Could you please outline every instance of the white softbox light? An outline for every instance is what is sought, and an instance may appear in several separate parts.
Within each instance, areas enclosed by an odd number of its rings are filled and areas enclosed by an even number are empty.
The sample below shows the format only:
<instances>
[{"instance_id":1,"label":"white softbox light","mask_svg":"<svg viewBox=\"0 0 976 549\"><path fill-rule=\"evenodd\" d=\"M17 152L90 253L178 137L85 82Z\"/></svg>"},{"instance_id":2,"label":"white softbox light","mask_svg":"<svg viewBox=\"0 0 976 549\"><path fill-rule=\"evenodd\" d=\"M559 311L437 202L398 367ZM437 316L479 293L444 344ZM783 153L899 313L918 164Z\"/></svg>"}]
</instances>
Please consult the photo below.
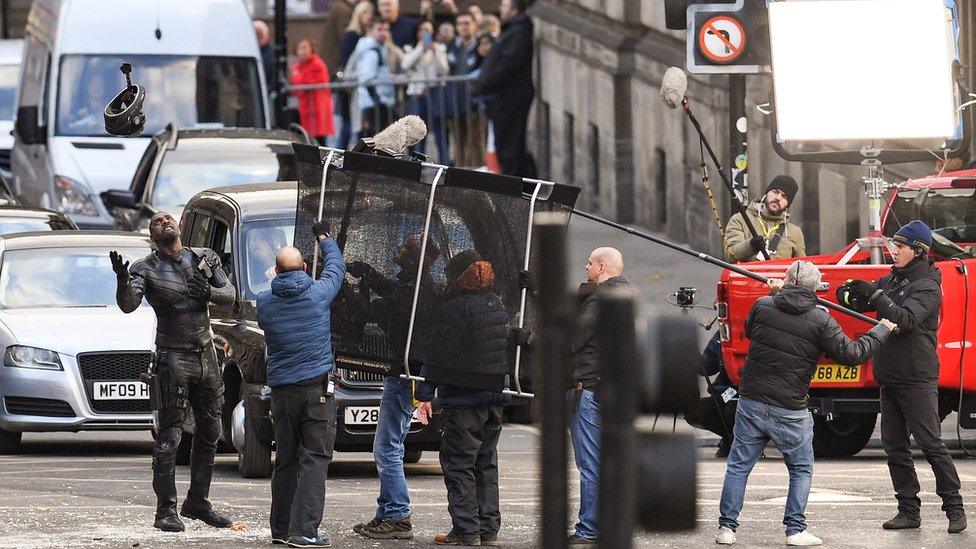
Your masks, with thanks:
<instances>
[{"instance_id":1,"label":"white softbox light","mask_svg":"<svg viewBox=\"0 0 976 549\"><path fill-rule=\"evenodd\" d=\"M945 139L955 135L958 122L952 68L955 51L951 15L943 0L792 0L771 2L768 11L778 137L782 141L874 140L879 139Z\"/></svg>"}]
</instances>

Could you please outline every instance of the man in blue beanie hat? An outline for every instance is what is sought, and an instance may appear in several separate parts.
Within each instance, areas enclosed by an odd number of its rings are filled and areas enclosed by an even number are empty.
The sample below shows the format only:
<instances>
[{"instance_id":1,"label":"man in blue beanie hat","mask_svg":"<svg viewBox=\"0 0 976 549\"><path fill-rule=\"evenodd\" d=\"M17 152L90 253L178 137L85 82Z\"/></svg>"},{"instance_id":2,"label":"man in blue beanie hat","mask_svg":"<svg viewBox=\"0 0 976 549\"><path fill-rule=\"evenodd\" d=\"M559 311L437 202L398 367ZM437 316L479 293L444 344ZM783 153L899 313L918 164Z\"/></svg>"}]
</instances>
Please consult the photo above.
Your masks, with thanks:
<instances>
[{"instance_id":1,"label":"man in blue beanie hat","mask_svg":"<svg viewBox=\"0 0 976 549\"><path fill-rule=\"evenodd\" d=\"M966 529L966 518L960 493L960 481L950 454L942 440L938 403L939 360L936 351L937 342L936 333L941 303L941 273L927 257L933 239L931 229L921 221L914 220L900 228L893 238L894 248L892 255L895 262L890 274L874 283L860 280L848 281L846 290L838 293L839 301L848 304L860 301L883 317L895 322L898 328L874 357L874 375L881 388L881 436L898 505L898 515L883 524L884 529L916 529L920 527L920 487L911 452L909 435L913 436L931 466L936 479L936 491L943 501L942 509L949 519L948 533L957 533Z\"/></svg>"}]
</instances>

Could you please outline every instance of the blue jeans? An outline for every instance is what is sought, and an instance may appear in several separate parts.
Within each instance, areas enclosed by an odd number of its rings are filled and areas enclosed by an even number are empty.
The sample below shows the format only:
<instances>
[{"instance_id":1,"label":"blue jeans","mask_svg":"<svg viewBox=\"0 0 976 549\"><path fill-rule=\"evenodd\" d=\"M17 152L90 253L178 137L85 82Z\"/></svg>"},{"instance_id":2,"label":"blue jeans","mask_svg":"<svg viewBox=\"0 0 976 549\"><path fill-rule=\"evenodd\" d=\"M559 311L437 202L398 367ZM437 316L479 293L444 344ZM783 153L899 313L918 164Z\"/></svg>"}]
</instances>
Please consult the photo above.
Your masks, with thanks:
<instances>
[{"instance_id":1,"label":"blue jeans","mask_svg":"<svg viewBox=\"0 0 976 549\"><path fill-rule=\"evenodd\" d=\"M599 484L600 430L600 405L595 399L594 392L581 389L577 406L577 390L573 389L568 392L570 429L576 465L580 475L580 501L579 520L574 528L577 536L594 539L598 538L597 524Z\"/></svg>"},{"instance_id":2,"label":"blue jeans","mask_svg":"<svg viewBox=\"0 0 976 549\"><path fill-rule=\"evenodd\" d=\"M423 96L410 96L409 101L410 112L420 117L428 125L428 134L433 136L438 152L437 161L442 164L451 164L447 130L443 117L436 113L440 112L441 106L435 103L443 99L429 90ZM413 146L412 150L423 154L427 154L426 138Z\"/></svg>"},{"instance_id":3,"label":"blue jeans","mask_svg":"<svg viewBox=\"0 0 976 549\"><path fill-rule=\"evenodd\" d=\"M410 427L413 411L413 394L411 381L388 376L384 381L383 391L373 449L374 457L380 482L380 494L377 500L378 507L374 517L394 521L402 520L410 516L408 489L403 468L404 448L404 441Z\"/></svg>"},{"instance_id":4,"label":"blue jeans","mask_svg":"<svg viewBox=\"0 0 976 549\"><path fill-rule=\"evenodd\" d=\"M735 531L738 526L737 519L743 505L748 476L761 455L768 441L772 440L777 449L782 453L790 478L783 523L786 527L786 535L791 535L807 530L804 512L810 490L813 471L813 418L808 410L793 410L767 404L740 397L736 414L734 438L729 456L720 504L719 525Z\"/></svg>"}]
</instances>

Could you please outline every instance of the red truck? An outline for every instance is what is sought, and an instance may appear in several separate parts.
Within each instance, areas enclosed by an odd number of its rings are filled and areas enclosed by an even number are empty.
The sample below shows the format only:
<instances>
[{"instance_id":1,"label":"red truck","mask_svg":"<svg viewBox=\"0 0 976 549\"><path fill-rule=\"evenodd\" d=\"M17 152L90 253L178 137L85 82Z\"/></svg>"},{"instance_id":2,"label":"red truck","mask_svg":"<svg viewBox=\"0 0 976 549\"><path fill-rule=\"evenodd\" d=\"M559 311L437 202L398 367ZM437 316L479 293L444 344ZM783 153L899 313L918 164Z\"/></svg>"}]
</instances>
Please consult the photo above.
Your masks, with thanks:
<instances>
[{"instance_id":1,"label":"red truck","mask_svg":"<svg viewBox=\"0 0 976 549\"><path fill-rule=\"evenodd\" d=\"M938 353L941 365L939 384L939 409L943 418L962 407L964 426L976 411L976 351L967 352L976 338L976 322L968 322L971 300L976 300L976 169L906 181L887 192L888 201L882 217L882 235L890 238L901 225L913 219L921 219L934 230L931 257L941 271L943 299L938 334ZM815 417L814 448L817 456L846 457L858 453L870 440L880 410L878 385L874 378L871 361L851 368L824 360L818 366L811 384L809 405ZM727 270L722 275L717 288L717 304L724 362L733 383L738 383L750 342L744 332L745 320L756 299L767 294L766 285ZM885 264L871 264L866 239L859 239L836 253L804 258L818 265L824 275L818 297L836 302L835 290L846 280L853 278L876 280L890 271L892 261L888 251L884 251ZM743 268L768 277L782 278L792 259L741 264ZM871 327L865 322L837 312L831 312L851 338L864 333Z\"/></svg>"}]
</instances>

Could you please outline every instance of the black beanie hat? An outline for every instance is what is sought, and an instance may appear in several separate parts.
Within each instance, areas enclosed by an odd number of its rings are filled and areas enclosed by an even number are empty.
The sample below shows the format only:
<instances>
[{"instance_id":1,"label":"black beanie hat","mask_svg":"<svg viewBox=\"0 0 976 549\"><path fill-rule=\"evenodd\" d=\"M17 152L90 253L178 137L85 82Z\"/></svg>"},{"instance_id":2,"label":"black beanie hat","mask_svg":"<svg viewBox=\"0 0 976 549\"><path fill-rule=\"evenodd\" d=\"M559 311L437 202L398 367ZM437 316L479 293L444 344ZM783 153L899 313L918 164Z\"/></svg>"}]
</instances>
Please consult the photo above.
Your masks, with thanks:
<instances>
[{"instance_id":1,"label":"black beanie hat","mask_svg":"<svg viewBox=\"0 0 976 549\"><path fill-rule=\"evenodd\" d=\"M765 194L774 189L780 190L782 192L786 195L788 202L791 206L798 191L798 186L795 180L791 177L787 175L777 175L768 185L764 193Z\"/></svg>"},{"instance_id":2,"label":"black beanie hat","mask_svg":"<svg viewBox=\"0 0 976 549\"><path fill-rule=\"evenodd\" d=\"M475 249L470 249L459 253L450 259L445 268L445 274L448 282L452 282L464 273L467 268L474 263L483 259Z\"/></svg>"}]
</instances>

